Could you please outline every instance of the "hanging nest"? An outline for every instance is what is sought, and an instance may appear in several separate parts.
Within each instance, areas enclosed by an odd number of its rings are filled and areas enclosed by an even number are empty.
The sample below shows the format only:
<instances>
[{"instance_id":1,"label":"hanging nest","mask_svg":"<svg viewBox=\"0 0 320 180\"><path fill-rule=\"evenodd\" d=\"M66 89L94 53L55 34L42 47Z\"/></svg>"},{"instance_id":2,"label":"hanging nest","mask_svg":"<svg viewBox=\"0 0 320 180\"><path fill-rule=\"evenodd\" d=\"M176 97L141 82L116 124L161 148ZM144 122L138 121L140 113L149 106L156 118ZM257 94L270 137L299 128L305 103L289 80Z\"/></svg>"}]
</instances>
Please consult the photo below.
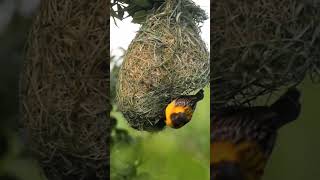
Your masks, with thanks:
<instances>
[{"instance_id":1,"label":"hanging nest","mask_svg":"<svg viewBox=\"0 0 320 180\"><path fill-rule=\"evenodd\" d=\"M212 69L211 84L213 88L213 95L214 101L212 105L216 109L229 105L250 105L257 104L256 97L269 94L283 87L293 86L298 84L308 75L315 82L319 82L320 76L320 6L315 4L308 4L294 0L282 0L276 1L260 0L254 1L250 0L232 1L217 0L213 2L213 12L212 37L211 42L213 55L211 63Z\"/></svg>"},{"instance_id":2,"label":"hanging nest","mask_svg":"<svg viewBox=\"0 0 320 180\"><path fill-rule=\"evenodd\" d=\"M21 98L21 106L22 124L27 136L28 147L37 158L49 180L74 179L108 179L108 130L107 119L108 113L107 109L111 108L107 97L109 93L109 48L107 44L108 32L108 1L102 0L87 1L71 0L42 0L39 12L35 19L29 38L27 46L25 63L23 69L20 92Z\"/></svg>"},{"instance_id":3,"label":"hanging nest","mask_svg":"<svg viewBox=\"0 0 320 180\"><path fill-rule=\"evenodd\" d=\"M163 120L165 107L172 99L178 96L190 93L205 86L209 81L209 54L205 45L200 36L200 32L199 23L203 22L207 17L204 11L189 0L168 0L151 16L147 20L142 26L126 52L119 74L117 93L117 100L119 109L132 127L141 130L153 131L160 130L164 127Z\"/></svg>"}]
</instances>

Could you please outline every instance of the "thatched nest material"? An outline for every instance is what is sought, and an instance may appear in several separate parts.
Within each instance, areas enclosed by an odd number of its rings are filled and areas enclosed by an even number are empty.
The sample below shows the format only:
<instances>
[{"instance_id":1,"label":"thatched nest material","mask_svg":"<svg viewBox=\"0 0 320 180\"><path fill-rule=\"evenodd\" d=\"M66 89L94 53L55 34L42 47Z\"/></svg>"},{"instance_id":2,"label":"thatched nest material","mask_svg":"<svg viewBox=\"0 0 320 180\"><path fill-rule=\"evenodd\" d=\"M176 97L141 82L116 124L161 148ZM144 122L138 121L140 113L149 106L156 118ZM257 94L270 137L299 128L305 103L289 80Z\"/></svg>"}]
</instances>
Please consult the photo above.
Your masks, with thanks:
<instances>
[{"instance_id":1,"label":"thatched nest material","mask_svg":"<svg viewBox=\"0 0 320 180\"><path fill-rule=\"evenodd\" d=\"M316 82L319 82L320 78L320 7L314 4L306 4L305 1L289 0L270 1L266 0L249 0L233 1L217 0L212 2L213 6L212 36L211 43L213 52L211 63L212 68L211 85L213 88L213 105L215 110L228 105L251 105L256 103L255 99L261 95L269 94L280 88L297 85L308 75Z\"/></svg>"},{"instance_id":2,"label":"thatched nest material","mask_svg":"<svg viewBox=\"0 0 320 180\"><path fill-rule=\"evenodd\" d=\"M199 7L189 0L167 0L158 10L154 15L150 16L142 26L134 39L131 43L125 55L124 60L119 73L117 96L118 106L131 126L139 130L144 130L151 131L163 129L164 107L174 98L178 96L183 95L204 87L209 81L209 54L205 45L200 36L199 24L207 18L205 12Z\"/></svg>"},{"instance_id":3,"label":"thatched nest material","mask_svg":"<svg viewBox=\"0 0 320 180\"><path fill-rule=\"evenodd\" d=\"M28 135L28 146L39 160L48 179L108 179L108 148L107 144L108 138L107 119L108 113L107 109L111 108L108 103L109 83L109 67L108 24L108 1L102 0L87 1L69 0L42 0L39 12L35 19L30 35L27 47L26 58L21 81L21 99L22 123Z\"/></svg>"}]
</instances>

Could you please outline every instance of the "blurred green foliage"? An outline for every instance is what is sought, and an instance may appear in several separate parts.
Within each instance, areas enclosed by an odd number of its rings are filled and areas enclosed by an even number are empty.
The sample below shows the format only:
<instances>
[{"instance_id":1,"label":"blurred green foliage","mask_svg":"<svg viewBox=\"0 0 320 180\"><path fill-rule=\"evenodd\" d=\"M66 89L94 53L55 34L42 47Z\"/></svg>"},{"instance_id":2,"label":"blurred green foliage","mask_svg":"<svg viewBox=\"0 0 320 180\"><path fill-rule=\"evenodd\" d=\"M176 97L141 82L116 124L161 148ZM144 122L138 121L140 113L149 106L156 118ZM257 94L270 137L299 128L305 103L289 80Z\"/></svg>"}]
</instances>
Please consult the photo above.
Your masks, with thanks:
<instances>
[{"instance_id":1,"label":"blurred green foliage","mask_svg":"<svg viewBox=\"0 0 320 180\"><path fill-rule=\"evenodd\" d=\"M299 87L302 93L301 101L302 103L302 110L299 118L295 121L284 126L279 132L275 148L265 170L264 180L276 180L285 179L296 180L309 179L311 180L320 179L319 162L320 164L320 143L319 138L320 130L319 132L320 124L320 88L319 84L314 84L307 78Z\"/></svg>"},{"instance_id":2,"label":"blurred green foliage","mask_svg":"<svg viewBox=\"0 0 320 180\"><path fill-rule=\"evenodd\" d=\"M121 67L116 64L117 61L123 58L123 57L116 58L115 56L111 56L110 59L111 64L113 64L113 66L110 72L110 98L112 103L116 102L115 101L116 93L116 88L118 77L119 72L120 68ZM124 53L126 51L123 51L123 55Z\"/></svg>"},{"instance_id":3,"label":"blurred green foliage","mask_svg":"<svg viewBox=\"0 0 320 180\"><path fill-rule=\"evenodd\" d=\"M210 137L210 105L209 89L208 86L205 90L205 99L199 102L195 111L191 122L179 129L175 129L167 128L163 131L156 133L141 132L130 128L120 112L116 112L116 108L111 112L111 116L115 117L118 121L118 127L126 129L132 138L131 143L124 143L120 141L116 142L115 143L111 150L111 180L127 180L131 179L148 180L182 180L193 180L197 179L202 180L209 179Z\"/></svg>"}]
</instances>

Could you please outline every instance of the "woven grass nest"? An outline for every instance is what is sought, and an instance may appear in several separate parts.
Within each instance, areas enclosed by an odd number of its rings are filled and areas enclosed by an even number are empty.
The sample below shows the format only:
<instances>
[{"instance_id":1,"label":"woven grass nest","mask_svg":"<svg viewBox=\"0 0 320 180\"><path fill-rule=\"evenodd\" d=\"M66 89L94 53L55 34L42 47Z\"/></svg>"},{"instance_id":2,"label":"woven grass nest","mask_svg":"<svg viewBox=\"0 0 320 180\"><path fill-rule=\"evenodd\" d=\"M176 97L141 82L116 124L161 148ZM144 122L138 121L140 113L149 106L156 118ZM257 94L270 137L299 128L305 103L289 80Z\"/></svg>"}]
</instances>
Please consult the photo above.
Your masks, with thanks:
<instances>
[{"instance_id":1,"label":"woven grass nest","mask_svg":"<svg viewBox=\"0 0 320 180\"><path fill-rule=\"evenodd\" d=\"M211 85L214 91L213 96L214 99L213 108L218 109L228 105L252 105L257 104L256 98L265 95L269 95L280 88L298 85L307 75L315 82L319 82L320 76L320 6L316 4L308 3L304 3L308 1L284 0L275 1L261 0L254 1L250 0L232 1L217 0L213 2L213 22L211 26L212 37L211 42L213 52L211 63L212 68Z\"/></svg>"},{"instance_id":2,"label":"woven grass nest","mask_svg":"<svg viewBox=\"0 0 320 180\"><path fill-rule=\"evenodd\" d=\"M129 46L124 58L119 74L117 93L117 101L119 109L132 127L139 130L154 131L161 130L163 127L164 110L167 104L174 98L178 96L190 93L205 86L209 81L209 54L205 44L199 34L200 32L199 23L203 22L207 17L204 11L189 0L167 0L154 14L147 18L146 22L142 25L136 36Z\"/></svg>"},{"instance_id":3,"label":"woven grass nest","mask_svg":"<svg viewBox=\"0 0 320 180\"><path fill-rule=\"evenodd\" d=\"M107 44L108 32L106 28L108 24L108 1L102 0L89 1L67 0L43 0L38 14L35 18L26 49L26 57L22 72L21 87L21 112L22 118L21 122L26 133L28 147L38 159L48 180L73 179L108 179L108 148L107 143L108 139L107 110L111 108L107 96L109 92L109 48Z\"/></svg>"}]
</instances>

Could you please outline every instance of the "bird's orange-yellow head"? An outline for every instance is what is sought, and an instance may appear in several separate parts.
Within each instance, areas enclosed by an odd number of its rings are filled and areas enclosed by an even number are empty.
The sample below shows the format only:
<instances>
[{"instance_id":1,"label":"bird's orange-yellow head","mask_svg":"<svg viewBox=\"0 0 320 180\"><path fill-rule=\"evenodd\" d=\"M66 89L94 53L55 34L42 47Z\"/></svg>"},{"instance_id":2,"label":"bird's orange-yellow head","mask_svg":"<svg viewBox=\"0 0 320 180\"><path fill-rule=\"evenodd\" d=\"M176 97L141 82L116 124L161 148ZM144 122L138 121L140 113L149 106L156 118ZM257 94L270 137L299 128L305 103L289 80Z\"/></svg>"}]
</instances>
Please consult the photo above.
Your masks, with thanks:
<instances>
[{"instance_id":1,"label":"bird's orange-yellow head","mask_svg":"<svg viewBox=\"0 0 320 180\"><path fill-rule=\"evenodd\" d=\"M183 126L189 122L191 120L193 111L191 106L181 106L177 105L175 99L174 101L173 101L167 106L165 112L166 118L165 122L167 126L174 128L179 128Z\"/></svg>"},{"instance_id":2,"label":"bird's orange-yellow head","mask_svg":"<svg viewBox=\"0 0 320 180\"><path fill-rule=\"evenodd\" d=\"M197 102L203 99L204 95L204 91L201 89L194 95L184 95L179 97L175 99L170 103L167 106L165 110L165 118L166 116L165 124L170 127L175 128L180 128L186 124L191 121L192 115L196 107Z\"/></svg>"}]
</instances>

